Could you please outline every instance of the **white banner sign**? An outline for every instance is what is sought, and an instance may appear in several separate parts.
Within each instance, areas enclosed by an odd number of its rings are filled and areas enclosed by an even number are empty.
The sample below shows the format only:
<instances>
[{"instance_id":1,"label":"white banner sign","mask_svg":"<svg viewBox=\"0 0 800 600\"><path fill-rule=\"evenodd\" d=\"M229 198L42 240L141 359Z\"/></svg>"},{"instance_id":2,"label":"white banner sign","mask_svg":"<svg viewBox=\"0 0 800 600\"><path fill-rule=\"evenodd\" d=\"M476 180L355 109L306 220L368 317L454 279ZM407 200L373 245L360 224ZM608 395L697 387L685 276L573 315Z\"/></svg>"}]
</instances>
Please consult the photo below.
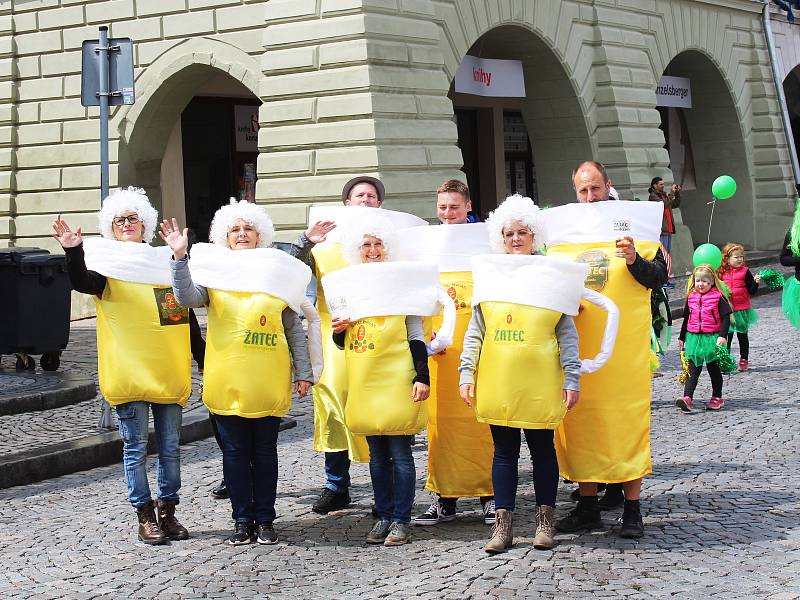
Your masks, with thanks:
<instances>
[{"instance_id":1,"label":"white banner sign","mask_svg":"<svg viewBox=\"0 0 800 600\"><path fill-rule=\"evenodd\" d=\"M482 96L501 97L526 97L522 63L518 60L484 59L466 55L459 66L455 78L455 92Z\"/></svg>"},{"instance_id":2,"label":"white banner sign","mask_svg":"<svg viewBox=\"0 0 800 600\"><path fill-rule=\"evenodd\" d=\"M259 106L237 105L234 107L235 115L235 128L236 152L258 152L258 131L259 127L258 116Z\"/></svg>"},{"instance_id":3,"label":"white banner sign","mask_svg":"<svg viewBox=\"0 0 800 600\"><path fill-rule=\"evenodd\" d=\"M692 108L690 78L669 76L662 76L657 86L656 90L657 106L665 107Z\"/></svg>"}]
</instances>

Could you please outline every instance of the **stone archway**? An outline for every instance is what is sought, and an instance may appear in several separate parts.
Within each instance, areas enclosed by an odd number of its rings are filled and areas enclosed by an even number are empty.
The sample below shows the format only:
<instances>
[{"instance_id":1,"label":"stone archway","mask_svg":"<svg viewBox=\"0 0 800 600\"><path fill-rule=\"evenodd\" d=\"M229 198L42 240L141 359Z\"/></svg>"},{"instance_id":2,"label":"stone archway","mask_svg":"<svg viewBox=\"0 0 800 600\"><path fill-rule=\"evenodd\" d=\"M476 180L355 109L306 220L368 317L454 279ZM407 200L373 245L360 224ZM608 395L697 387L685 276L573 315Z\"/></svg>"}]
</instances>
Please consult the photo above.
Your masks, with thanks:
<instances>
[{"instance_id":1,"label":"stone archway","mask_svg":"<svg viewBox=\"0 0 800 600\"><path fill-rule=\"evenodd\" d=\"M261 75L257 60L240 49L225 43L204 38L194 38L174 46L146 68L136 81L137 102L115 114L110 126L110 131L119 133L119 155L118 180L121 185L135 184L146 189L151 200L158 209L162 208L161 187L161 165L173 128L181 113L198 89L212 79L222 74L238 82L258 98L258 84Z\"/></svg>"},{"instance_id":2,"label":"stone archway","mask_svg":"<svg viewBox=\"0 0 800 600\"><path fill-rule=\"evenodd\" d=\"M706 53L696 50L687 50L674 57L666 67L665 74L690 78L691 83L692 109L682 109L693 158L695 189L684 189L680 210L684 224L690 228L695 244L704 243L707 239L710 214L711 186L714 179L723 173L732 176L737 182L737 193L732 199L718 202L714 214L710 242L720 245L734 240L752 248L756 244L755 211L752 168L747 153L747 145L741 125L743 121L731 91L719 68Z\"/></svg>"},{"instance_id":3,"label":"stone archway","mask_svg":"<svg viewBox=\"0 0 800 600\"><path fill-rule=\"evenodd\" d=\"M529 137L535 175L537 201L545 206L575 201L569 175L575 164L595 155L587 121L587 109L567 66L563 62L551 43L528 27L517 24L506 24L491 28L476 39L465 53L459 56L460 61L467 55L485 58L521 60L523 68L526 98L510 99L454 96L454 107L460 102L483 106L500 113L494 120L499 127L502 123L504 109L516 109L522 116ZM495 161L498 173L497 198L518 190L506 189L503 169L508 169L509 165L500 154ZM496 152L502 153L502 130L496 138ZM455 72L450 72L451 90Z\"/></svg>"}]
</instances>

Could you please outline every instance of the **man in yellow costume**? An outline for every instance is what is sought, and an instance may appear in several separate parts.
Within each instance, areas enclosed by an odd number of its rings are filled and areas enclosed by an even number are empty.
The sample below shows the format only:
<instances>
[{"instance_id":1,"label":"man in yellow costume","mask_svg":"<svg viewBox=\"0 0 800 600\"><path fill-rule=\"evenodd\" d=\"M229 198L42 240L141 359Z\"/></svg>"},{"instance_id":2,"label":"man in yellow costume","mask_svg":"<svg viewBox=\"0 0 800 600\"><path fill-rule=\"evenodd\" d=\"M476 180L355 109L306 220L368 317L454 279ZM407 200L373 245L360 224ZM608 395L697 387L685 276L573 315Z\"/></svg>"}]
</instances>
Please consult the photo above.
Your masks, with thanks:
<instances>
[{"instance_id":1,"label":"man in yellow costume","mask_svg":"<svg viewBox=\"0 0 800 600\"><path fill-rule=\"evenodd\" d=\"M351 499L349 493L350 481L349 470L351 461L364 462L369 460L368 448L364 437L352 435L344 425L344 409L347 395L346 378L342 354L334 347L331 336L331 319L319 282L327 274L348 266L338 245L316 248L337 225L331 220L322 220L314 223L293 243L304 251L296 256L311 266L317 282L317 305L322 322L324 366L321 380L313 389L315 425L314 430L314 450L325 453L325 483L321 494L312 507L313 512L323 514L349 506ZM345 206L380 207L384 199L385 189L381 181L370 176L360 176L352 179L343 186L342 201Z\"/></svg>"},{"instance_id":2,"label":"man in yellow costume","mask_svg":"<svg viewBox=\"0 0 800 600\"><path fill-rule=\"evenodd\" d=\"M620 537L639 538L645 533L640 508L641 479L652 471L650 452L650 379L649 362L650 290L662 287L668 279L666 263L658 244L660 222L656 222L654 240L640 240L642 256L637 249L633 237L623 232L647 228L624 217L614 221L612 230L620 232L615 241L593 243L601 238L596 230L586 231L574 222L563 227L575 235L592 241L591 248L575 258L593 266L586 287L592 287L591 277L597 275L605 286L602 292L616 302L621 312L619 337L627 339L628 350L619 345L607 364L598 372L581 378L581 402L577 410L567 416L557 433L556 444L561 475L579 483L580 498L577 507L556 523L556 529L565 533L603 527L597 498L598 483L621 483L625 497ZM608 201L611 183L603 165L594 161L585 161L573 170L573 183L578 202L585 203ZM575 321L581 340L581 356L597 330L603 326L588 307ZM551 238L547 254L571 254L583 244L560 244L554 240L553 232L549 231ZM587 219L585 228L592 228L591 219ZM642 214L649 203L641 203ZM624 259L624 266L613 258Z\"/></svg>"},{"instance_id":3,"label":"man in yellow costume","mask_svg":"<svg viewBox=\"0 0 800 600\"><path fill-rule=\"evenodd\" d=\"M441 283L456 304L456 328L452 347L431 357L431 393L429 405L428 436L428 475L425 487L439 496L425 512L415 518L415 525L433 525L454 520L456 516L456 506L459 496L478 496L481 501L484 521L488 526L495 523L495 506L491 476L493 445L488 425L476 420L474 409L466 407L459 397L458 366L465 332L471 316L472 277L470 272L449 273L441 272ZM472 208L468 186L459 180L448 180L437 189L437 214L441 224L447 226L478 222L470 212ZM435 330L440 319L436 318L433 325Z\"/></svg>"}]
</instances>

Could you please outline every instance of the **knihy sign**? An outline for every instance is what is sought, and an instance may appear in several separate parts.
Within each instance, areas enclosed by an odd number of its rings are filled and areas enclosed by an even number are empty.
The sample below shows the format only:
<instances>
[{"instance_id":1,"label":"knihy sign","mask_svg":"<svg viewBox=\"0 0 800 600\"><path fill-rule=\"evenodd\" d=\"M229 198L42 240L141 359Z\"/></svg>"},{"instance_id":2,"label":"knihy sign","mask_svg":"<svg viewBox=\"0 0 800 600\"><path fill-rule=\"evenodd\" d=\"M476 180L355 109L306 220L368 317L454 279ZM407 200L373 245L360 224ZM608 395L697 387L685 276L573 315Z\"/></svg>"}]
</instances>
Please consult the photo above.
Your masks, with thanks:
<instances>
[{"instance_id":1,"label":"knihy sign","mask_svg":"<svg viewBox=\"0 0 800 600\"><path fill-rule=\"evenodd\" d=\"M519 97L523 98L526 96L522 63L516 60L485 59L466 55L459 66L455 78L455 92L482 96L501 97Z\"/></svg>"},{"instance_id":2,"label":"knihy sign","mask_svg":"<svg viewBox=\"0 0 800 600\"><path fill-rule=\"evenodd\" d=\"M235 115L235 128L236 152L258 152L258 131L259 127L258 116L259 107L250 105L237 105L234 107Z\"/></svg>"},{"instance_id":3,"label":"knihy sign","mask_svg":"<svg viewBox=\"0 0 800 600\"><path fill-rule=\"evenodd\" d=\"M684 77L662 76L656 88L656 105L663 107L692 108L690 79Z\"/></svg>"}]
</instances>

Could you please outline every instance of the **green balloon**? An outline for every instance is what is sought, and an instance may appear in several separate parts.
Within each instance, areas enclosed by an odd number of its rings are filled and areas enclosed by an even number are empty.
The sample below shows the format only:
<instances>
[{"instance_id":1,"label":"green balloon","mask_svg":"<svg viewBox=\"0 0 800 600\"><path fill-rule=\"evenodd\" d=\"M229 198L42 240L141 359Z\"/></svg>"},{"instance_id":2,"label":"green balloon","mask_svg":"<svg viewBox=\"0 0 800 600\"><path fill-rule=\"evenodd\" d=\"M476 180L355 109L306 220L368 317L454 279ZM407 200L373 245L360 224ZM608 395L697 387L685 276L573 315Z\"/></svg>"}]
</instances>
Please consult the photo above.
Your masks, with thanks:
<instances>
[{"instance_id":1,"label":"green balloon","mask_svg":"<svg viewBox=\"0 0 800 600\"><path fill-rule=\"evenodd\" d=\"M712 195L718 200L725 200L731 198L736 193L737 187L735 180L731 177L727 175L722 175L717 177L712 184Z\"/></svg>"},{"instance_id":2,"label":"green balloon","mask_svg":"<svg viewBox=\"0 0 800 600\"><path fill-rule=\"evenodd\" d=\"M706 243L697 247L693 255L693 265L696 267L702 264L710 264L715 270L720 267L722 260L722 254L720 249L714 244Z\"/></svg>"}]
</instances>

